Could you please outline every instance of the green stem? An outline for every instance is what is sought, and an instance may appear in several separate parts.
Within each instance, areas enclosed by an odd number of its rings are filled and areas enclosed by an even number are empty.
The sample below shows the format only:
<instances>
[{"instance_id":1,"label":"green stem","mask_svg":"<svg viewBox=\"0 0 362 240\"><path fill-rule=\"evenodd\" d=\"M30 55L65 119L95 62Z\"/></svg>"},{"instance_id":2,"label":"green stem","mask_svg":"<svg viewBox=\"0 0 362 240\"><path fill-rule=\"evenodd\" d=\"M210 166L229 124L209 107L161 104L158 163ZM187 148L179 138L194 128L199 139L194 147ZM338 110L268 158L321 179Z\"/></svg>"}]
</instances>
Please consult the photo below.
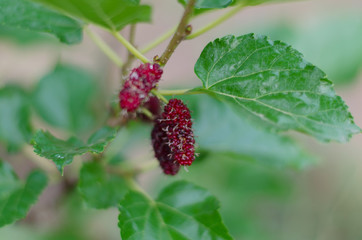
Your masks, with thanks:
<instances>
[{"instance_id":1,"label":"green stem","mask_svg":"<svg viewBox=\"0 0 362 240\"><path fill-rule=\"evenodd\" d=\"M230 18L233 16L245 7L245 5L241 4L232 9L228 12L223 15L219 18L209 24L198 30L192 33L188 36L187 35L186 39L192 39L197 37L212 29Z\"/></svg>"},{"instance_id":2,"label":"green stem","mask_svg":"<svg viewBox=\"0 0 362 240\"><path fill-rule=\"evenodd\" d=\"M149 60L128 41L119 33L115 31L110 32L115 36L115 38L121 42L133 55L144 63L147 63L151 61Z\"/></svg>"},{"instance_id":3,"label":"green stem","mask_svg":"<svg viewBox=\"0 0 362 240\"><path fill-rule=\"evenodd\" d=\"M202 94L205 92L199 91L192 91L192 89L179 89L175 90L158 90L158 92L164 96L182 95L187 95L198 94Z\"/></svg>"},{"instance_id":4,"label":"green stem","mask_svg":"<svg viewBox=\"0 0 362 240\"><path fill-rule=\"evenodd\" d=\"M148 118L153 119L153 114L146 108L143 107L139 108L142 113L148 117Z\"/></svg>"},{"instance_id":5,"label":"green stem","mask_svg":"<svg viewBox=\"0 0 362 240\"><path fill-rule=\"evenodd\" d=\"M160 93L155 89L153 89L152 88L151 93L161 100L165 103L168 104L168 100Z\"/></svg>"},{"instance_id":6,"label":"green stem","mask_svg":"<svg viewBox=\"0 0 362 240\"><path fill-rule=\"evenodd\" d=\"M124 64L121 70L122 74L125 76L126 76L129 70L128 68L132 65L132 63L135 57L134 56L131 52L128 51L126 62ZM129 43L134 46L136 30L136 24L132 24L130 27L129 38ZM122 78L122 83L126 80Z\"/></svg>"},{"instance_id":7,"label":"green stem","mask_svg":"<svg viewBox=\"0 0 362 240\"><path fill-rule=\"evenodd\" d=\"M89 27L84 27L85 31L93 42L102 50L105 55L109 57L118 67L122 67L123 63L119 56L115 54L115 52L99 37L96 33L89 29Z\"/></svg>"},{"instance_id":8,"label":"green stem","mask_svg":"<svg viewBox=\"0 0 362 240\"><path fill-rule=\"evenodd\" d=\"M147 45L142 49L139 51L144 54L148 52L166 40L173 35L177 28L177 26L174 27L162 35L160 37L156 39L152 42Z\"/></svg>"},{"instance_id":9,"label":"green stem","mask_svg":"<svg viewBox=\"0 0 362 240\"><path fill-rule=\"evenodd\" d=\"M134 191L140 192L144 194L144 196L146 196L150 202L154 203L154 201L150 195L137 183L135 179L131 178L125 178L127 184L129 188L133 190Z\"/></svg>"},{"instance_id":10,"label":"green stem","mask_svg":"<svg viewBox=\"0 0 362 240\"><path fill-rule=\"evenodd\" d=\"M137 171L137 174L143 173L153 169L159 166L159 162L155 159L151 160L153 161L148 161L144 164L139 167Z\"/></svg>"}]
</instances>

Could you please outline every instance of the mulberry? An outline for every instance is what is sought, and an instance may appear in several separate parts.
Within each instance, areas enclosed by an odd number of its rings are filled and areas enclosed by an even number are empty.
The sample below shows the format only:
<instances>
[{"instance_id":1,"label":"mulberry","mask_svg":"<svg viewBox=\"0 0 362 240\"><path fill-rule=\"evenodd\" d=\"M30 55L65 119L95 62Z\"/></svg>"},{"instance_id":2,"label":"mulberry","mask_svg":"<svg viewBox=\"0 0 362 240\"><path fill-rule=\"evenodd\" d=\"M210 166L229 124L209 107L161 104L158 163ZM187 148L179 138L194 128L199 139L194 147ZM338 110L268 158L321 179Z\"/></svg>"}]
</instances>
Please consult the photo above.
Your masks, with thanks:
<instances>
[{"instance_id":1,"label":"mulberry","mask_svg":"<svg viewBox=\"0 0 362 240\"><path fill-rule=\"evenodd\" d=\"M128 112L132 112L136 110L143 102L148 96L150 91L155 88L163 73L162 68L157 64L145 63L147 64L142 64L138 67L133 69L129 75L127 80L126 80L122 90L121 90L119 95L120 101L120 107ZM127 99L129 97L132 99Z\"/></svg>"},{"instance_id":2,"label":"mulberry","mask_svg":"<svg viewBox=\"0 0 362 240\"><path fill-rule=\"evenodd\" d=\"M182 101L177 99L171 99L165 107L160 119L156 120L154 128L152 132L152 142L155 152L155 156L160 162L161 167L165 170L176 166L180 167L176 163L180 165L191 165L195 158L195 150L194 146L195 142L192 128L192 124L190 111Z\"/></svg>"},{"instance_id":3,"label":"mulberry","mask_svg":"<svg viewBox=\"0 0 362 240\"><path fill-rule=\"evenodd\" d=\"M168 175L175 175L179 172L180 165L173 157L170 147L167 143L167 134L163 129L163 125L161 121L156 120L155 125L151 133L151 136L153 148L155 153L155 157L157 158L164 173Z\"/></svg>"}]
</instances>

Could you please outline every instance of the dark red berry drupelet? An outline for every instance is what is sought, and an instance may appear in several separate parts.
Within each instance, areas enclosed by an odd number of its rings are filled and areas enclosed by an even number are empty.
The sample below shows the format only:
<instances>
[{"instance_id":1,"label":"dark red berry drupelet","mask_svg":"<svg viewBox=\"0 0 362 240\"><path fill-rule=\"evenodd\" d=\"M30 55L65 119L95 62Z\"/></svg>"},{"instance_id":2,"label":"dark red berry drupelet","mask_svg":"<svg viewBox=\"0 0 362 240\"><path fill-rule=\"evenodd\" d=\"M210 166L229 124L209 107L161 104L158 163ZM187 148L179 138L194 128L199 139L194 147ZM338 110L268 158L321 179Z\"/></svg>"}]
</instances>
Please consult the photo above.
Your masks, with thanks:
<instances>
[{"instance_id":1,"label":"dark red berry drupelet","mask_svg":"<svg viewBox=\"0 0 362 240\"><path fill-rule=\"evenodd\" d=\"M120 105L122 109L127 109L127 111L131 112L136 110L140 105L141 103L141 99L138 93L130 89L124 89L120 92L119 96L120 100Z\"/></svg>"},{"instance_id":2,"label":"dark red berry drupelet","mask_svg":"<svg viewBox=\"0 0 362 240\"><path fill-rule=\"evenodd\" d=\"M189 110L185 104L181 100L175 99L171 99L168 104L164 107L164 111L161 116L161 118L156 120L154 128L152 132L152 142L155 152L155 156L160 162L160 164L166 174L166 168L170 173L174 167L178 172L179 165L191 165L195 158L195 150L194 146L195 142L192 127L191 115Z\"/></svg>"},{"instance_id":3,"label":"dark red berry drupelet","mask_svg":"<svg viewBox=\"0 0 362 240\"><path fill-rule=\"evenodd\" d=\"M156 159L157 158L164 173L168 175L176 175L180 169L180 165L174 158L169 145L167 144L168 142L167 134L164 130L164 124L156 119L155 125L151 133L152 144L154 149L155 155Z\"/></svg>"},{"instance_id":4,"label":"dark red berry drupelet","mask_svg":"<svg viewBox=\"0 0 362 240\"><path fill-rule=\"evenodd\" d=\"M167 125L166 130L169 145L176 161L181 165L191 165L195 158L195 151L194 146L195 142L192 128L192 124L190 111L186 105L182 101L178 99L171 99L164 109L162 116L164 124Z\"/></svg>"},{"instance_id":5,"label":"dark red berry drupelet","mask_svg":"<svg viewBox=\"0 0 362 240\"><path fill-rule=\"evenodd\" d=\"M138 67L133 69L130 74L124 85L122 90L121 90L119 95L120 101L120 107L128 112L134 112L144 101L148 96L150 91L155 88L162 75L163 71L161 67L157 64L146 63L141 65Z\"/></svg>"}]
</instances>

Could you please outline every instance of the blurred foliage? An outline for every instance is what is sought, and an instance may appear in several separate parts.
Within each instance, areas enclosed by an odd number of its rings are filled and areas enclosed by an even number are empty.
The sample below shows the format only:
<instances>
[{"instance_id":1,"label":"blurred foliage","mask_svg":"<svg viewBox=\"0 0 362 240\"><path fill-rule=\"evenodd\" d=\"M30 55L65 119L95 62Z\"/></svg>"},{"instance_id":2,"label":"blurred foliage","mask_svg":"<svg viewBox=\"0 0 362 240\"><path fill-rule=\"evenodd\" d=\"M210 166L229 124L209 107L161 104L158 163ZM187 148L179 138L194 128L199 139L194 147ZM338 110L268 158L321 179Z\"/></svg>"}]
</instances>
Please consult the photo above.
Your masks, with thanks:
<instances>
[{"instance_id":1,"label":"blurred foliage","mask_svg":"<svg viewBox=\"0 0 362 240\"><path fill-rule=\"evenodd\" d=\"M1 118L0 125L0 142L4 143L10 153L11 152L16 151L26 143L28 143L31 137L32 133L32 129L30 121L30 106L29 102L30 98L27 92L18 86L8 85L0 89L0 114Z\"/></svg>"},{"instance_id":2,"label":"blurred foliage","mask_svg":"<svg viewBox=\"0 0 362 240\"><path fill-rule=\"evenodd\" d=\"M167 183L181 179L186 179L206 188L220 200L221 206L220 210L224 220L230 231L231 235L237 239L270 240L278 240L278 236L273 236L273 224L277 223L276 215L284 209L283 204L287 202L292 191L293 185L293 175L296 173L266 167L258 164L239 161L226 155L216 153L207 155L202 162L195 161L194 165L187 172L181 169L180 174L175 177L160 176L158 181L154 185L153 193L161 190Z\"/></svg>"},{"instance_id":3,"label":"blurred foliage","mask_svg":"<svg viewBox=\"0 0 362 240\"><path fill-rule=\"evenodd\" d=\"M9 29L8 33L13 33L18 34L18 30L32 31L36 33L45 33L55 35L62 43L71 44L80 43L82 39L82 26L79 22L60 13L44 7L40 4L25 0L0 0L0 19L1 25ZM12 30L16 31L11 32Z\"/></svg>"},{"instance_id":4,"label":"blurred foliage","mask_svg":"<svg viewBox=\"0 0 362 240\"><path fill-rule=\"evenodd\" d=\"M261 27L256 32L269 35L274 40L281 40L291 45L302 53L307 60L320 67L327 75L330 80L337 84L347 84L356 79L362 68L362 18L361 13L356 12L348 15L338 13L328 16L320 16L295 24L285 21L280 20L280 22ZM252 32L255 32L255 28L253 28Z\"/></svg>"},{"instance_id":5,"label":"blurred foliage","mask_svg":"<svg viewBox=\"0 0 362 240\"><path fill-rule=\"evenodd\" d=\"M209 151L211 154L222 153L239 161L250 161L271 166L303 168L309 165L315 161L314 157L302 150L294 140L286 136L278 135L270 131L254 125L239 116L231 107L226 104L206 95L191 96L182 97L192 111L192 115L194 122L195 135L197 136L196 141L202 151Z\"/></svg>"},{"instance_id":6,"label":"blurred foliage","mask_svg":"<svg viewBox=\"0 0 362 240\"><path fill-rule=\"evenodd\" d=\"M54 37L53 39L50 35L48 35L44 34L30 31L17 29L9 27L4 26L0 26L0 39L4 39L9 41L10 42L15 43L21 45L37 44L48 43L52 43L56 42Z\"/></svg>"},{"instance_id":7,"label":"blurred foliage","mask_svg":"<svg viewBox=\"0 0 362 240\"><path fill-rule=\"evenodd\" d=\"M102 103L99 98L98 86L93 76L88 72L78 67L67 65L57 65L52 72L49 73L38 82L33 93L33 103L37 112L45 121L53 126L75 133L80 133L91 130L103 115L97 114L96 110Z\"/></svg>"}]
</instances>

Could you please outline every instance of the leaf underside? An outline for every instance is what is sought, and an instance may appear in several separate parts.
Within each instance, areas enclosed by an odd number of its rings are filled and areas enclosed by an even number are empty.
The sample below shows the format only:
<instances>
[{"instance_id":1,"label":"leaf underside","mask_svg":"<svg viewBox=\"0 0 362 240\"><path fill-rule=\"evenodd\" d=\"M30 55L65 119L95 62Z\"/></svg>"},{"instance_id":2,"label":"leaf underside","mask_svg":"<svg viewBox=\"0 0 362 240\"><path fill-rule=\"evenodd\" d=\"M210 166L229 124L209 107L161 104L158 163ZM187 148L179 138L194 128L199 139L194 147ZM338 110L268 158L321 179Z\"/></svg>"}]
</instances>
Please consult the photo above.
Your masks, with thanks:
<instances>
[{"instance_id":1,"label":"leaf underside","mask_svg":"<svg viewBox=\"0 0 362 240\"><path fill-rule=\"evenodd\" d=\"M240 117L230 106L211 97L206 95L193 95L193 96L182 97L192 112L194 123L194 128L197 144L201 151L206 151L212 154L220 153L232 157L237 161L244 160L255 162L268 166L283 167L291 167L299 169L307 166L315 162L315 158L310 155L301 148L294 140L289 137L276 134L265 128L255 126L245 119Z\"/></svg>"},{"instance_id":2,"label":"leaf underside","mask_svg":"<svg viewBox=\"0 0 362 240\"><path fill-rule=\"evenodd\" d=\"M93 23L105 28L112 30L121 30L125 25L141 22L150 22L151 16L151 7L144 5L139 5L139 1L133 0L76 0L78 1L70 0L31 0L37 2L38 2L64 12L74 17L79 18L88 23Z\"/></svg>"}]
</instances>

